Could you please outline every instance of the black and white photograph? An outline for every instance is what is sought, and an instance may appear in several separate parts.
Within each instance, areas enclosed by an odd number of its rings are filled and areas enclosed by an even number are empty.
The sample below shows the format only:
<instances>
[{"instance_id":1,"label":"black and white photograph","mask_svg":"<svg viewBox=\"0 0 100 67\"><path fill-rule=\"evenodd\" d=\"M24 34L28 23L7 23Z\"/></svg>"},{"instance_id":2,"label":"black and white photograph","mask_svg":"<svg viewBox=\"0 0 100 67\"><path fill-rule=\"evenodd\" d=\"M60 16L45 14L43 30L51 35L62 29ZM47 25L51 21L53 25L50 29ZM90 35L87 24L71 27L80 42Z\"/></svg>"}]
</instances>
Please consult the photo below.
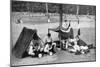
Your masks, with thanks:
<instances>
[{"instance_id":1,"label":"black and white photograph","mask_svg":"<svg viewBox=\"0 0 100 67\"><path fill-rule=\"evenodd\" d=\"M11 37L10 44L10 60L11 66L28 66L33 65L31 66L38 65L59 64L68 63L91 62L95 62L96 60L96 5L91 5L77 4L63 3L45 2L30 1L18 0L11 0L10 7L10 29L11 29L10 33Z\"/></svg>"}]
</instances>

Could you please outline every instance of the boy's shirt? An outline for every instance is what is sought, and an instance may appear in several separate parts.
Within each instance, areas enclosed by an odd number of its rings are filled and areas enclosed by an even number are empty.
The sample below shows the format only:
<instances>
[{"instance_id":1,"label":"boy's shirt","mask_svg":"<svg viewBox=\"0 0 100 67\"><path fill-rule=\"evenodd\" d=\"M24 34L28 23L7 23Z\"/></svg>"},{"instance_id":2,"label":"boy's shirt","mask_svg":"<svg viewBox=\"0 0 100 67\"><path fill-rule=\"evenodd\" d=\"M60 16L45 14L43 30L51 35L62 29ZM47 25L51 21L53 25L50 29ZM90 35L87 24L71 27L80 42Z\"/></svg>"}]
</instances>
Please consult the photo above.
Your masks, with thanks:
<instances>
[{"instance_id":1,"label":"boy's shirt","mask_svg":"<svg viewBox=\"0 0 100 67\"><path fill-rule=\"evenodd\" d=\"M47 37L47 35L44 39L44 42L47 43L48 42L52 42L52 38L51 37Z\"/></svg>"},{"instance_id":2,"label":"boy's shirt","mask_svg":"<svg viewBox=\"0 0 100 67\"><path fill-rule=\"evenodd\" d=\"M69 41L70 43L74 42L74 44L77 44L79 46L87 46L87 45L84 41L80 39L78 40L74 39L70 39Z\"/></svg>"},{"instance_id":3,"label":"boy's shirt","mask_svg":"<svg viewBox=\"0 0 100 67\"><path fill-rule=\"evenodd\" d=\"M63 22L62 25L61 30L64 32L70 32L69 22Z\"/></svg>"},{"instance_id":4,"label":"boy's shirt","mask_svg":"<svg viewBox=\"0 0 100 67\"><path fill-rule=\"evenodd\" d=\"M29 52L27 53L32 54L33 52L33 47L31 46L29 46Z\"/></svg>"}]
</instances>

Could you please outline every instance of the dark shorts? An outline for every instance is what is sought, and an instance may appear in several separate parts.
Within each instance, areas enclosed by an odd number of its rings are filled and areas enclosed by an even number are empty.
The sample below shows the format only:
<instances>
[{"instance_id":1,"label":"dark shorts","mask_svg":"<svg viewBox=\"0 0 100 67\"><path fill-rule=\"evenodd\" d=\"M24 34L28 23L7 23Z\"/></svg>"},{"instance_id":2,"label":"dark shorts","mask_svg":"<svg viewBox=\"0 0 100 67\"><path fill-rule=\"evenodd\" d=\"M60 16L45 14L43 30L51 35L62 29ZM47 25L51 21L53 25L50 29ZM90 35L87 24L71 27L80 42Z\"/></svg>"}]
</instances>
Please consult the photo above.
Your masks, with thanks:
<instances>
[{"instance_id":1,"label":"dark shorts","mask_svg":"<svg viewBox=\"0 0 100 67\"><path fill-rule=\"evenodd\" d=\"M52 45L52 42L46 42L45 45L47 44Z\"/></svg>"}]
</instances>

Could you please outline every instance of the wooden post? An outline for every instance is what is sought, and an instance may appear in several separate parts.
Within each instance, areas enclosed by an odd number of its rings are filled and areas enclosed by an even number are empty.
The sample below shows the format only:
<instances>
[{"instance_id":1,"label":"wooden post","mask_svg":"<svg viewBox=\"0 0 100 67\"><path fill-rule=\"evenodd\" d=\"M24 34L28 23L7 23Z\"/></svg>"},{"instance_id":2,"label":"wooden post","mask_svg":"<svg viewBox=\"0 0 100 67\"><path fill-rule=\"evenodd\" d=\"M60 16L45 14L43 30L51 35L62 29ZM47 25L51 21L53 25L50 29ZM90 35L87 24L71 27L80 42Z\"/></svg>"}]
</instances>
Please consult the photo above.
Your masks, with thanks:
<instances>
[{"instance_id":1,"label":"wooden post","mask_svg":"<svg viewBox=\"0 0 100 67\"><path fill-rule=\"evenodd\" d=\"M87 16L91 15L90 14L89 9L91 8L89 6L86 7L87 9L86 8L87 12Z\"/></svg>"},{"instance_id":2,"label":"wooden post","mask_svg":"<svg viewBox=\"0 0 100 67\"><path fill-rule=\"evenodd\" d=\"M62 7L63 9L62 4L59 4L59 13L60 17L59 20L60 18L59 27L60 27L59 30L61 28L63 19L63 12ZM60 47L62 50L61 39L60 33L59 31L59 35Z\"/></svg>"},{"instance_id":3,"label":"wooden post","mask_svg":"<svg viewBox=\"0 0 100 67\"><path fill-rule=\"evenodd\" d=\"M48 22L49 18L48 7L48 3L45 3L46 7L46 11L47 21L48 24L49 20ZM49 34L49 30L48 28L48 32Z\"/></svg>"},{"instance_id":4,"label":"wooden post","mask_svg":"<svg viewBox=\"0 0 100 67\"><path fill-rule=\"evenodd\" d=\"M77 10L76 15L80 14L79 13L79 5L77 5Z\"/></svg>"},{"instance_id":5,"label":"wooden post","mask_svg":"<svg viewBox=\"0 0 100 67\"><path fill-rule=\"evenodd\" d=\"M78 29L77 33L78 31L77 35L80 35L80 31L79 20L79 16L78 18L79 12L79 5L77 5L77 12L76 13L78 21Z\"/></svg>"},{"instance_id":6,"label":"wooden post","mask_svg":"<svg viewBox=\"0 0 100 67\"><path fill-rule=\"evenodd\" d=\"M78 25L79 23L79 16L78 18L79 12L79 5L77 5L77 9L76 16L78 20Z\"/></svg>"},{"instance_id":7,"label":"wooden post","mask_svg":"<svg viewBox=\"0 0 100 67\"><path fill-rule=\"evenodd\" d=\"M59 26L63 25L62 24L63 18L63 11L62 7L63 9L62 4L59 4L59 10L60 18L60 22Z\"/></svg>"},{"instance_id":8,"label":"wooden post","mask_svg":"<svg viewBox=\"0 0 100 67\"><path fill-rule=\"evenodd\" d=\"M48 3L46 3L46 13L48 16Z\"/></svg>"},{"instance_id":9,"label":"wooden post","mask_svg":"<svg viewBox=\"0 0 100 67\"><path fill-rule=\"evenodd\" d=\"M27 11L30 12L30 10L29 5L30 7L29 2L27 2L26 6L27 4Z\"/></svg>"},{"instance_id":10,"label":"wooden post","mask_svg":"<svg viewBox=\"0 0 100 67\"><path fill-rule=\"evenodd\" d=\"M46 10L47 22L50 22L50 18L48 10L48 3L46 3Z\"/></svg>"}]
</instances>

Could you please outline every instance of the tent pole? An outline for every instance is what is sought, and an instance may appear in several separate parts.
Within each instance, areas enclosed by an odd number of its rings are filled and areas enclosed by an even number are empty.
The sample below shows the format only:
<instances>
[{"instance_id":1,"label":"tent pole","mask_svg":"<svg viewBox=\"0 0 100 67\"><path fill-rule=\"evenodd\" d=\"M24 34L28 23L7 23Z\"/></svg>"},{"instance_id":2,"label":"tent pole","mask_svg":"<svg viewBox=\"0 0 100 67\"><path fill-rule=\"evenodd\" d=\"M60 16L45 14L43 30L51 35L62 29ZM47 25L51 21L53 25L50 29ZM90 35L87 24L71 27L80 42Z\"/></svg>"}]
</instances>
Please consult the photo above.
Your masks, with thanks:
<instances>
[{"instance_id":1,"label":"tent pole","mask_svg":"<svg viewBox=\"0 0 100 67\"><path fill-rule=\"evenodd\" d=\"M63 16L63 12L62 7L63 9L62 4L59 4L59 12L60 16L59 20L60 18L59 28L60 26L59 30L61 28L62 24ZM59 35L60 47L62 50L61 41L61 35L60 37ZM60 31L59 34L60 35Z\"/></svg>"},{"instance_id":2,"label":"tent pole","mask_svg":"<svg viewBox=\"0 0 100 67\"><path fill-rule=\"evenodd\" d=\"M59 26L63 25L62 24L63 19L63 15L62 4L59 4L59 10L60 18L60 22Z\"/></svg>"}]
</instances>

